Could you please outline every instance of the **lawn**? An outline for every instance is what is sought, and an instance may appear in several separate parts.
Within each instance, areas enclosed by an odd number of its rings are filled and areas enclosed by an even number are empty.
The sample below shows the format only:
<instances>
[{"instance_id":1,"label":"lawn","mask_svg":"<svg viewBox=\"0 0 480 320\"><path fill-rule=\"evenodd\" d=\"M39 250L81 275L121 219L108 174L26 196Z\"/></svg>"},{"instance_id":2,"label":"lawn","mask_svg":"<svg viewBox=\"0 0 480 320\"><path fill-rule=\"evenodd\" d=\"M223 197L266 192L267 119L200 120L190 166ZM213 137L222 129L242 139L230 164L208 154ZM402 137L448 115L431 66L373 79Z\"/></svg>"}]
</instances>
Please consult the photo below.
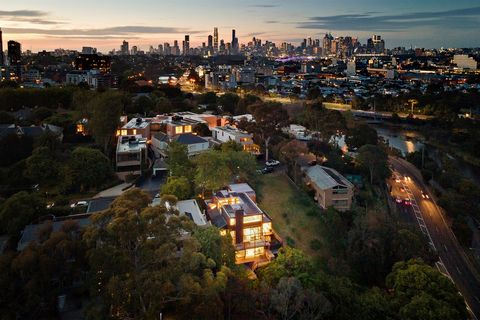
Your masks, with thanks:
<instances>
[{"instance_id":1,"label":"lawn","mask_svg":"<svg viewBox=\"0 0 480 320\"><path fill-rule=\"evenodd\" d=\"M263 175L257 188L257 193L260 207L273 219L273 226L277 233L290 245L303 251L308 254L315 257L324 256L327 250L315 250L311 248L311 241L316 239L322 242L322 237L320 233L320 222L317 216L312 216L312 209L318 216L319 210L315 203L304 191L297 188L284 173L278 172L274 172L276 173ZM310 215L306 214L310 211Z\"/></svg>"}]
</instances>

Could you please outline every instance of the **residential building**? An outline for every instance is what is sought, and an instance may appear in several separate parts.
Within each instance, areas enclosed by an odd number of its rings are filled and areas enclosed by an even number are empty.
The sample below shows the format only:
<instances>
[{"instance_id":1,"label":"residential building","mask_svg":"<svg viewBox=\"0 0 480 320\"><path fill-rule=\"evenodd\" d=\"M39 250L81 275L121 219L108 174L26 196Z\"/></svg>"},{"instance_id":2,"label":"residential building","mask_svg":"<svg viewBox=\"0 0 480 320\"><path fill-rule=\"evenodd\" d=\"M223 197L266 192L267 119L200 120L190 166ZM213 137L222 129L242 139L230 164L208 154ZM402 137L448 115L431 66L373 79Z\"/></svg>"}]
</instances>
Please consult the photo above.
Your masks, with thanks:
<instances>
[{"instance_id":1,"label":"residential building","mask_svg":"<svg viewBox=\"0 0 480 320\"><path fill-rule=\"evenodd\" d=\"M143 170L147 168L147 163L148 159L147 152L147 139L139 135L127 135L125 136L119 136L118 139L116 153L116 171L119 172L133 174L140 174Z\"/></svg>"},{"instance_id":2,"label":"residential building","mask_svg":"<svg viewBox=\"0 0 480 320\"><path fill-rule=\"evenodd\" d=\"M152 133L151 146L156 156L161 156L166 157L169 144L174 141L187 146L188 155L189 157L197 155L203 152L208 150L210 144L208 140L197 135L190 133L181 134L170 137L166 134L162 132L158 132L153 134Z\"/></svg>"},{"instance_id":3,"label":"residential building","mask_svg":"<svg viewBox=\"0 0 480 320\"><path fill-rule=\"evenodd\" d=\"M318 165L314 166L307 166L302 168L304 172L304 180L307 185L315 194L315 200L321 208L325 209L332 207L340 211L345 211L350 210L354 193L354 185L334 169Z\"/></svg>"},{"instance_id":4,"label":"residential building","mask_svg":"<svg viewBox=\"0 0 480 320\"><path fill-rule=\"evenodd\" d=\"M211 225L207 218L200 208L196 200L194 199L190 199L186 200L182 200L178 202L172 207L177 210L180 216L185 216L194 222L197 226L201 227L205 227ZM157 197L152 200L152 206L157 206L161 204L161 199ZM169 203L166 207L170 207Z\"/></svg>"},{"instance_id":5,"label":"residential building","mask_svg":"<svg viewBox=\"0 0 480 320\"><path fill-rule=\"evenodd\" d=\"M76 70L98 70L102 73L109 73L111 66L111 59L109 56L105 56L96 54L80 54L75 60L74 64Z\"/></svg>"},{"instance_id":6,"label":"residential building","mask_svg":"<svg viewBox=\"0 0 480 320\"><path fill-rule=\"evenodd\" d=\"M217 127L212 129L212 136L217 143L225 143L230 141L234 141L239 144L243 146L244 151L249 152L257 155L260 151L260 147L253 142L253 135L249 133L240 130L231 126L224 126L222 127Z\"/></svg>"},{"instance_id":7,"label":"residential building","mask_svg":"<svg viewBox=\"0 0 480 320\"><path fill-rule=\"evenodd\" d=\"M144 138L148 140L151 138L151 120L149 119L137 118L133 118L125 124L119 129L117 131L117 136L129 136L133 135L134 136L139 135Z\"/></svg>"},{"instance_id":8,"label":"residential building","mask_svg":"<svg viewBox=\"0 0 480 320\"><path fill-rule=\"evenodd\" d=\"M216 226L221 229L221 234L225 236L230 233L235 249L236 264L253 263L253 268L270 262L274 257L274 252L271 252L281 243L276 237L273 230L271 218L256 205L255 200L255 192L247 185L240 185L242 186L231 185L227 189L218 191L210 199L206 201L207 207L207 214L211 222Z\"/></svg>"},{"instance_id":9,"label":"residential building","mask_svg":"<svg viewBox=\"0 0 480 320\"><path fill-rule=\"evenodd\" d=\"M62 230L63 224L76 222L81 230L91 224L90 214L78 214L76 215L71 215L64 217L53 217L53 221L49 220L38 224L33 224L27 225L21 233L21 237L17 245L17 251L23 251L28 245L32 243L37 242L44 232L46 230L51 228L52 232L56 232Z\"/></svg>"}]
</instances>

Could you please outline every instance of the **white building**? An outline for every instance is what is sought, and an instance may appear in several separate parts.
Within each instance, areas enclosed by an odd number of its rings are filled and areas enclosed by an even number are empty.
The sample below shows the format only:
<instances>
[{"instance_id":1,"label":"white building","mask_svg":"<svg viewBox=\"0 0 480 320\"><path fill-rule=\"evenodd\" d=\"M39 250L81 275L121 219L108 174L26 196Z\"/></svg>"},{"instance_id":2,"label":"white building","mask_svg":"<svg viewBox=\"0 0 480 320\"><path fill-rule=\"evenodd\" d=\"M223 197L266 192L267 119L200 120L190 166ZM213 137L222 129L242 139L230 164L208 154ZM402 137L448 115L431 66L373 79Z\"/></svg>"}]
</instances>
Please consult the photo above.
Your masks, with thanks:
<instances>
[{"instance_id":1,"label":"white building","mask_svg":"<svg viewBox=\"0 0 480 320\"><path fill-rule=\"evenodd\" d=\"M234 141L239 144L243 146L244 151L246 151L255 154L259 153L259 146L253 142L253 135L246 132L240 130L231 126L224 126L222 127L217 127L212 129L212 136L214 140L218 143L225 143L230 141Z\"/></svg>"},{"instance_id":2,"label":"white building","mask_svg":"<svg viewBox=\"0 0 480 320\"><path fill-rule=\"evenodd\" d=\"M147 166L147 140L140 135L129 135L127 136L119 136L118 139L116 153L116 172L122 172L132 174L140 174Z\"/></svg>"},{"instance_id":3,"label":"white building","mask_svg":"<svg viewBox=\"0 0 480 320\"><path fill-rule=\"evenodd\" d=\"M476 60L472 57L470 57L467 55L454 55L453 62L453 63L457 65L458 68L465 69L475 70L478 68L478 64Z\"/></svg>"}]
</instances>

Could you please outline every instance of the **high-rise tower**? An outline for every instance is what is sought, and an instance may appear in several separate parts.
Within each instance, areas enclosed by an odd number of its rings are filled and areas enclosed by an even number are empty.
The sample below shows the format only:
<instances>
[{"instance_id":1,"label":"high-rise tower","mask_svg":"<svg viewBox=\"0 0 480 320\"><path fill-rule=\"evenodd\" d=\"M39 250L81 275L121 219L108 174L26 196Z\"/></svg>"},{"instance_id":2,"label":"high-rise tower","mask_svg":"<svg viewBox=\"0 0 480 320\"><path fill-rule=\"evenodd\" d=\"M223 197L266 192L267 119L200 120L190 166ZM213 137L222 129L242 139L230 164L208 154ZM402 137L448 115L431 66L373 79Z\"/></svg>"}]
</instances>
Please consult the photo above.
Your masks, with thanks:
<instances>
[{"instance_id":1,"label":"high-rise tower","mask_svg":"<svg viewBox=\"0 0 480 320\"><path fill-rule=\"evenodd\" d=\"M3 66L4 64L5 59L4 61L3 43L2 32L1 28L0 27L0 66Z\"/></svg>"},{"instance_id":2,"label":"high-rise tower","mask_svg":"<svg viewBox=\"0 0 480 320\"><path fill-rule=\"evenodd\" d=\"M216 26L214 29L213 43L214 41L214 52L217 53L218 51L219 40L218 33L218 29Z\"/></svg>"}]
</instances>

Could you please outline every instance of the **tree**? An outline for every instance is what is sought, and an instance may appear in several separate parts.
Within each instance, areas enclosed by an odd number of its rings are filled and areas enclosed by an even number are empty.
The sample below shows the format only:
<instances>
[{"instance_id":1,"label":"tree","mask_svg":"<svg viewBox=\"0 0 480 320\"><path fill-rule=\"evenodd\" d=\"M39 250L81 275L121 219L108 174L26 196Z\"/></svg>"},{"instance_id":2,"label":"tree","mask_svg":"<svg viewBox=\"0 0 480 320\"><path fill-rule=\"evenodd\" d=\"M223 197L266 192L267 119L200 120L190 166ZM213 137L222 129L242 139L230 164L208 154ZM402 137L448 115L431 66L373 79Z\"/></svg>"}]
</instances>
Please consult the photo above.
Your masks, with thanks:
<instances>
[{"instance_id":1,"label":"tree","mask_svg":"<svg viewBox=\"0 0 480 320\"><path fill-rule=\"evenodd\" d=\"M99 187L109 178L112 176L112 170L108 158L98 150L84 147L78 147L73 151L67 164L67 168L65 174L65 179L66 185L70 188L78 189L83 192L83 191Z\"/></svg>"},{"instance_id":2,"label":"tree","mask_svg":"<svg viewBox=\"0 0 480 320\"><path fill-rule=\"evenodd\" d=\"M231 173L228 168L222 153L212 150L199 154L195 159L196 168L195 181L196 185L201 189L203 194L207 190L213 191L225 186L230 181Z\"/></svg>"},{"instance_id":3,"label":"tree","mask_svg":"<svg viewBox=\"0 0 480 320\"><path fill-rule=\"evenodd\" d=\"M185 176L189 178L192 176L192 171L193 165L188 157L188 153L187 146L174 141L170 143L168 147L167 154L166 162L171 176L179 177L181 176Z\"/></svg>"},{"instance_id":4,"label":"tree","mask_svg":"<svg viewBox=\"0 0 480 320\"><path fill-rule=\"evenodd\" d=\"M192 192L191 188L191 184L187 178L182 176L183 177L175 177L173 176L168 178L167 183L162 186L161 191L161 195L172 195L176 196L178 200L184 200L190 197Z\"/></svg>"},{"instance_id":5,"label":"tree","mask_svg":"<svg viewBox=\"0 0 480 320\"><path fill-rule=\"evenodd\" d=\"M229 151L223 144L222 147L222 153L223 161L228 169L231 177L232 176L238 181L251 181L255 179L257 175L256 168L257 170L257 163L255 157L249 153L242 151Z\"/></svg>"},{"instance_id":6,"label":"tree","mask_svg":"<svg viewBox=\"0 0 480 320\"><path fill-rule=\"evenodd\" d=\"M96 143L102 146L104 153L108 154L109 147L112 142L120 122L120 117L122 113L124 104L123 95L119 93L111 91L107 91L94 97L90 102L88 108L91 112L91 117L89 121L89 129L91 129L93 137L95 138Z\"/></svg>"},{"instance_id":7,"label":"tree","mask_svg":"<svg viewBox=\"0 0 480 320\"><path fill-rule=\"evenodd\" d=\"M10 134L0 139L0 166L8 166L28 157L31 155L33 148L33 141L30 137L24 136L19 137L17 134Z\"/></svg>"},{"instance_id":8,"label":"tree","mask_svg":"<svg viewBox=\"0 0 480 320\"><path fill-rule=\"evenodd\" d=\"M210 318L218 318L217 292L225 287L228 271L223 269L215 275L209 267L209 261L199 250L200 246L194 237L184 237L185 232L193 232L193 224L187 217L178 217L162 205L152 207L148 206L149 195L137 189L133 189L126 192L116 199L109 209L93 216L91 226L87 228L84 238L89 248L88 254L92 281L95 285L91 288L92 294L98 298L92 310L103 310L100 318L116 317L142 319L154 319L166 309L177 310L179 314L185 312L200 314L207 319L209 313L216 314Z\"/></svg>"},{"instance_id":9,"label":"tree","mask_svg":"<svg viewBox=\"0 0 480 320\"><path fill-rule=\"evenodd\" d=\"M464 300L458 292L454 285L448 278L444 276L437 270L417 260L410 260L406 262L399 262L394 265L392 272L387 277L386 282L388 288L393 290L394 298L394 305L398 307L398 312L402 319L415 320L426 319L430 320L443 319L467 319L467 313Z\"/></svg>"},{"instance_id":10,"label":"tree","mask_svg":"<svg viewBox=\"0 0 480 320\"><path fill-rule=\"evenodd\" d=\"M289 118L287 113L280 103L258 103L250 106L250 111L251 111L256 122L249 124L250 131L257 135L258 139L265 145L265 150L266 154L265 159L269 161L269 143L274 136L281 134L281 130L289 124Z\"/></svg>"},{"instance_id":11,"label":"tree","mask_svg":"<svg viewBox=\"0 0 480 320\"><path fill-rule=\"evenodd\" d=\"M173 106L169 99L164 97L159 97L156 102L154 109L154 110L157 114L161 114L168 113L172 112L173 108Z\"/></svg>"},{"instance_id":12,"label":"tree","mask_svg":"<svg viewBox=\"0 0 480 320\"><path fill-rule=\"evenodd\" d=\"M347 131L347 134L345 138L346 143L350 149L355 150L365 145L377 145L378 141L378 136L376 130L365 124L361 124Z\"/></svg>"},{"instance_id":13,"label":"tree","mask_svg":"<svg viewBox=\"0 0 480 320\"><path fill-rule=\"evenodd\" d=\"M280 148L280 152L282 160L286 161L287 163L291 165L299 155L307 154L309 150L308 151L307 145L303 142L296 140L291 140Z\"/></svg>"},{"instance_id":14,"label":"tree","mask_svg":"<svg viewBox=\"0 0 480 320\"><path fill-rule=\"evenodd\" d=\"M26 174L34 180L42 184L48 184L55 181L58 176L59 172L59 163L57 162L50 149L46 147L40 147L35 149L33 153L30 157L26 159Z\"/></svg>"},{"instance_id":15,"label":"tree","mask_svg":"<svg viewBox=\"0 0 480 320\"><path fill-rule=\"evenodd\" d=\"M380 147L372 145L365 145L358 149L358 154L356 160L360 167L368 173L370 182L372 185L376 181L381 181L387 177L390 173L388 166L388 156Z\"/></svg>"},{"instance_id":16,"label":"tree","mask_svg":"<svg viewBox=\"0 0 480 320\"><path fill-rule=\"evenodd\" d=\"M304 286L310 283L314 274L313 264L310 258L307 256L300 250L289 247L285 247L280 249L278 257L265 267L259 270L259 278L272 286L280 281L281 278L288 277L294 277L299 279Z\"/></svg>"},{"instance_id":17,"label":"tree","mask_svg":"<svg viewBox=\"0 0 480 320\"><path fill-rule=\"evenodd\" d=\"M236 113L236 109L240 99L238 95L231 93L226 93L218 98L218 104L220 109L220 106L223 113L227 113L231 115L235 115Z\"/></svg>"},{"instance_id":18,"label":"tree","mask_svg":"<svg viewBox=\"0 0 480 320\"><path fill-rule=\"evenodd\" d=\"M200 228L194 232L194 236L200 244L200 249L203 254L208 258L212 259L215 263L215 267L219 270L224 265L232 269L235 265L235 250L232 244L232 240L230 235L224 236L220 235L220 230L213 226L211 226L207 228Z\"/></svg>"},{"instance_id":19,"label":"tree","mask_svg":"<svg viewBox=\"0 0 480 320\"><path fill-rule=\"evenodd\" d=\"M128 106L126 111L130 114L146 114L153 110L154 108L154 101L150 98L148 96L142 95L134 100L133 104L129 106Z\"/></svg>"},{"instance_id":20,"label":"tree","mask_svg":"<svg viewBox=\"0 0 480 320\"><path fill-rule=\"evenodd\" d=\"M210 137L212 134L212 133L209 128L205 123L197 123L193 128L193 132L200 136L206 137Z\"/></svg>"},{"instance_id":21,"label":"tree","mask_svg":"<svg viewBox=\"0 0 480 320\"><path fill-rule=\"evenodd\" d=\"M0 218L2 231L11 236L17 236L26 225L32 223L37 218L44 214L45 202L35 194L30 194L24 191L22 191L13 195L5 201L0 210Z\"/></svg>"}]
</instances>

